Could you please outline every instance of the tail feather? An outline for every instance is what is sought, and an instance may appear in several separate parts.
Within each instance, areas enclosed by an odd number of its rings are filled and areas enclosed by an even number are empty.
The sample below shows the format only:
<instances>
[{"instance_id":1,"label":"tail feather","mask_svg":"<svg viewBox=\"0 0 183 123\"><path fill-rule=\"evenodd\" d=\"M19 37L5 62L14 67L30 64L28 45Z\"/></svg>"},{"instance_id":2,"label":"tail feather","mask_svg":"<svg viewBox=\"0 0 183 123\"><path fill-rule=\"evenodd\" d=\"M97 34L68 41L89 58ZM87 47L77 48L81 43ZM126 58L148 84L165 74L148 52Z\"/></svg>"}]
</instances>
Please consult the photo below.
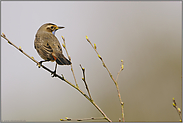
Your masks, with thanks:
<instances>
[{"instance_id":1,"label":"tail feather","mask_svg":"<svg viewBox=\"0 0 183 123\"><path fill-rule=\"evenodd\" d=\"M56 59L56 63L60 65L71 65L72 63L66 58L62 55L63 56L61 56Z\"/></svg>"}]
</instances>

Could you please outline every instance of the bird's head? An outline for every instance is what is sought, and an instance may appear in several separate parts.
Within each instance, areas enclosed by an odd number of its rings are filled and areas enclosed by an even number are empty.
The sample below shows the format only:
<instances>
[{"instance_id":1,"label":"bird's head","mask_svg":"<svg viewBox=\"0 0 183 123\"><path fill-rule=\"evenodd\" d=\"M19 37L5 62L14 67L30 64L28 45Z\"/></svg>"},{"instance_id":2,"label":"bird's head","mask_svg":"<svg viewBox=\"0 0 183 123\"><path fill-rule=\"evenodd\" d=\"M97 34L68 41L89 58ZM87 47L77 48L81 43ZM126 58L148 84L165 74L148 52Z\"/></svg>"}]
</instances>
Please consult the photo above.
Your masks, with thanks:
<instances>
[{"instance_id":1,"label":"bird's head","mask_svg":"<svg viewBox=\"0 0 183 123\"><path fill-rule=\"evenodd\" d=\"M65 28L66 27L61 27L51 23L47 23L43 25L42 25L39 30L44 31L45 31L55 34L55 32L59 29Z\"/></svg>"}]
</instances>

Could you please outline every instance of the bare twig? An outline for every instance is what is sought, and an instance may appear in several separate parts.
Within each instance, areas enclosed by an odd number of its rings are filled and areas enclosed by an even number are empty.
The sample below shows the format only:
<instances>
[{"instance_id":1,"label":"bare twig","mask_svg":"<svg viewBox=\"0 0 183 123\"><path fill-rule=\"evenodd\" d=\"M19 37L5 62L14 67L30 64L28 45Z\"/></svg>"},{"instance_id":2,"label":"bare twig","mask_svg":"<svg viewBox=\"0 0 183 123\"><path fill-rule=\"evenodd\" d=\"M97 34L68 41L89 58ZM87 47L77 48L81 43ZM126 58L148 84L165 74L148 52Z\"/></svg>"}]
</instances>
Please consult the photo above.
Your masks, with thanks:
<instances>
[{"instance_id":1,"label":"bare twig","mask_svg":"<svg viewBox=\"0 0 183 123\"><path fill-rule=\"evenodd\" d=\"M89 118L78 119L74 119L66 117L64 118L66 119L60 119L60 121L75 121L73 122L80 121L84 121L97 120L104 120L104 118L102 117L95 117L97 118L93 117Z\"/></svg>"},{"instance_id":2,"label":"bare twig","mask_svg":"<svg viewBox=\"0 0 183 123\"><path fill-rule=\"evenodd\" d=\"M104 62L102 58L99 54L96 47L96 44L93 45L90 40L89 40L87 36L86 35L86 39L90 44L95 51L101 61L103 66L105 67L108 72L116 87L119 99L121 105L121 109L122 113L120 114L122 114L122 118L123 122L125 121L124 118L124 106L123 108L124 104L122 101L119 89L118 84L113 77L111 73Z\"/></svg>"},{"instance_id":3,"label":"bare twig","mask_svg":"<svg viewBox=\"0 0 183 123\"><path fill-rule=\"evenodd\" d=\"M118 78L120 73L124 68L124 64L123 66L124 63L122 59L121 62L121 67L118 73L116 79L116 83L118 80Z\"/></svg>"},{"instance_id":4,"label":"bare twig","mask_svg":"<svg viewBox=\"0 0 183 123\"><path fill-rule=\"evenodd\" d=\"M177 105L175 99L173 97L173 106L177 111L179 115L180 119L180 122L182 122L182 119L181 110Z\"/></svg>"},{"instance_id":5,"label":"bare twig","mask_svg":"<svg viewBox=\"0 0 183 123\"><path fill-rule=\"evenodd\" d=\"M97 108L97 110L105 117L103 118L109 122L112 122L103 111L99 108L97 104L87 96L84 92L79 89L80 88L76 86L72 84L72 83L65 79L63 75L61 76L60 76L57 74L55 74L55 78L56 77L62 80L71 86L78 91L86 98ZM3 37L6 41L7 39L8 43L15 47L17 49L25 55L30 59L36 63L37 63L38 66L39 62L34 59L35 58L31 57L22 50L20 46L19 48L15 45L8 39L6 37L4 33L2 33L1 37ZM53 71L52 71L48 68L43 65L41 65L43 69L47 70L48 72L53 73Z\"/></svg>"},{"instance_id":6,"label":"bare twig","mask_svg":"<svg viewBox=\"0 0 183 123\"><path fill-rule=\"evenodd\" d=\"M66 47L65 38L62 36L61 36L63 40L64 43L62 44L64 48L69 59L71 62L71 58L70 55L69 55ZM71 65L71 69L74 79L75 82L77 87L78 87L78 86L75 75L74 73L72 63Z\"/></svg>"},{"instance_id":7,"label":"bare twig","mask_svg":"<svg viewBox=\"0 0 183 123\"><path fill-rule=\"evenodd\" d=\"M87 85L85 77L85 68L82 67L80 63L80 66L83 72L83 76L82 80L84 81L86 88L87 91L91 100L92 100L91 95L89 91L88 85Z\"/></svg>"}]
</instances>

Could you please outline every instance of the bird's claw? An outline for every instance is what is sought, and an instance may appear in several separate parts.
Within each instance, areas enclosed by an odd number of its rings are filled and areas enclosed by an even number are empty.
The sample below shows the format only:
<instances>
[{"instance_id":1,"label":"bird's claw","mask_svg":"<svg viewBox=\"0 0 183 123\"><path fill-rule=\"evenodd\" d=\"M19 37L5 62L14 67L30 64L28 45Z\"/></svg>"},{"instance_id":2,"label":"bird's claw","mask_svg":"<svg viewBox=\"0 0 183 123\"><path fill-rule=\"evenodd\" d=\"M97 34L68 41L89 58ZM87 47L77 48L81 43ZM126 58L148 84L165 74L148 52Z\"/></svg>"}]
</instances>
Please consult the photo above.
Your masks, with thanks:
<instances>
[{"instance_id":1,"label":"bird's claw","mask_svg":"<svg viewBox=\"0 0 183 123\"><path fill-rule=\"evenodd\" d=\"M55 71L51 73L51 75L52 77L56 77L56 71Z\"/></svg>"}]
</instances>

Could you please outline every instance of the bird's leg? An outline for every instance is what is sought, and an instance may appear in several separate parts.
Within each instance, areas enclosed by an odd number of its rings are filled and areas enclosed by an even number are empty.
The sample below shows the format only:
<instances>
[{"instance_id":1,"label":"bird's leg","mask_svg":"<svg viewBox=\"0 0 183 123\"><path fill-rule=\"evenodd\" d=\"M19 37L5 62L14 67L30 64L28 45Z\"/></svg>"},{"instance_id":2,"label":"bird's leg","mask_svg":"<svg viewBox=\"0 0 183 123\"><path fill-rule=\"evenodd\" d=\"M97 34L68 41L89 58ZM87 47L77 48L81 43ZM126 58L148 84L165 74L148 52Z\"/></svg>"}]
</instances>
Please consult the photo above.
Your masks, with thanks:
<instances>
[{"instance_id":1,"label":"bird's leg","mask_svg":"<svg viewBox=\"0 0 183 123\"><path fill-rule=\"evenodd\" d=\"M50 60L43 60L45 61L41 61L37 64L40 69L40 65L41 66L43 62L46 62Z\"/></svg>"},{"instance_id":2,"label":"bird's leg","mask_svg":"<svg viewBox=\"0 0 183 123\"><path fill-rule=\"evenodd\" d=\"M57 67L57 63L56 62L55 69L52 73L52 75L51 73L52 77L55 77Z\"/></svg>"}]
</instances>

